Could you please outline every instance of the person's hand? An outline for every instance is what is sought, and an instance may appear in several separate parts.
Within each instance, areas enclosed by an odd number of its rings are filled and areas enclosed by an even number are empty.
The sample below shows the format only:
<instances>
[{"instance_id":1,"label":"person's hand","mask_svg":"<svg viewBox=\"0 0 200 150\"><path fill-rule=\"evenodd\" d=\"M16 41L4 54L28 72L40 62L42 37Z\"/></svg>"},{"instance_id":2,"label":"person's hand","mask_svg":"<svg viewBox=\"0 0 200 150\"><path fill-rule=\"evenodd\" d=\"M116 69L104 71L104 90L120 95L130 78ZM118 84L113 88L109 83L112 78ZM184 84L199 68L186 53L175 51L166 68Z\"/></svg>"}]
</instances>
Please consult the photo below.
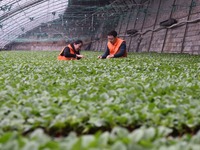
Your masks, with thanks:
<instances>
[{"instance_id":1,"label":"person's hand","mask_svg":"<svg viewBox=\"0 0 200 150\"><path fill-rule=\"evenodd\" d=\"M84 56L82 55L77 55L79 54L75 55L79 58L84 58Z\"/></svg>"},{"instance_id":2,"label":"person's hand","mask_svg":"<svg viewBox=\"0 0 200 150\"><path fill-rule=\"evenodd\" d=\"M113 58L115 56L113 55L109 55L105 58L109 59L107 58Z\"/></svg>"},{"instance_id":3,"label":"person's hand","mask_svg":"<svg viewBox=\"0 0 200 150\"><path fill-rule=\"evenodd\" d=\"M98 56L97 58L102 59L102 56Z\"/></svg>"}]
</instances>

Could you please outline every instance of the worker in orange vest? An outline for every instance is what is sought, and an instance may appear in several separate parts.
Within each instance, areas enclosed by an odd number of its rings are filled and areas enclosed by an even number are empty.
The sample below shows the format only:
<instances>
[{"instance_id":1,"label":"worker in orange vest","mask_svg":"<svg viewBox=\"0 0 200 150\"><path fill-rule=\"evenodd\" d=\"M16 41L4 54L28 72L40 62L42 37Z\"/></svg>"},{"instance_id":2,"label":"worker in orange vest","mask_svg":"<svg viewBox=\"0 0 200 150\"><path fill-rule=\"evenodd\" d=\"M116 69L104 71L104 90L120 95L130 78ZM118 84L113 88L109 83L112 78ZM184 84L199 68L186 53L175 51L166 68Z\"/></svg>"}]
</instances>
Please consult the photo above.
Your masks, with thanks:
<instances>
[{"instance_id":1,"label":"worker in orange vest","mask_svg":"<svg viewBox=\"0 0 200 150\"><path fill-rule=\"evenodd\" d=\"M108 33L107 36L108 39L107 48L105 52L102 56L98 56L98 58L102 59L109 58L114 58L127 57L126 44L127 43L123 40L117 37L117 33L116 31L112 31Z\"/></svg>"},{"instance_id":2,"label":"worker in orange vest","mask_svg":"<svg viewBox=\"0 0 200 150\"><path fill-rule=\"evenodd\" d=\"M80 55L80 51L83 44L84 43L80 40L78 40L68 45L62 49L58 57L58 60L75 60L80 59L84 57L83 55Z\"/></svg>"}]
</instances>

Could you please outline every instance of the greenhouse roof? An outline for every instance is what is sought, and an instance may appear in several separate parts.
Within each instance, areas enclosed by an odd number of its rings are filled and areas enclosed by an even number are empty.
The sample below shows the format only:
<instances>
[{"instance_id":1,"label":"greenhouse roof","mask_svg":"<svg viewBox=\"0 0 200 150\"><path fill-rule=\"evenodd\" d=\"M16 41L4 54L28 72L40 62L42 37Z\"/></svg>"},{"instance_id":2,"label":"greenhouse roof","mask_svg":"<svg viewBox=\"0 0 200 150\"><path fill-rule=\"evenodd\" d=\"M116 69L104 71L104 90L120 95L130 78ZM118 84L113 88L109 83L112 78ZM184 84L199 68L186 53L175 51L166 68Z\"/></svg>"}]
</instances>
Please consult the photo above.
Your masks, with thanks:
<instances>
[{"instance_id":1,"label":"greenhouse roof","mask_svg":"<svg viewBox=\"0 0 200 150\"><path fill-rule=\"evenodd\" d=\"M68 0L0 0L0 48L2 48L7 44L20 35L37 27L44 23L50 22L59 18L60 15L64 14L65 11L68 5Z\"/></svg>"},{"instance_id":2,"label":"greenhouse roof","mask_svg":"<svg viewBox=\"0 0 200 150\"><path fill-rule=\"evenodd\" d=\"M84 39L90 38L96 32L105 33L98 29L99 25L103 22L108 26L116 26L118 18L129 11L133 6L137 6L141 2L148 1L146 0L127 0L122 2L119 0L54 0L0 0L0 49L6 49L7 46L17 43L28 42L51 42L63 40L72 40L80 36Z\"/></svg>"}]
</instances>

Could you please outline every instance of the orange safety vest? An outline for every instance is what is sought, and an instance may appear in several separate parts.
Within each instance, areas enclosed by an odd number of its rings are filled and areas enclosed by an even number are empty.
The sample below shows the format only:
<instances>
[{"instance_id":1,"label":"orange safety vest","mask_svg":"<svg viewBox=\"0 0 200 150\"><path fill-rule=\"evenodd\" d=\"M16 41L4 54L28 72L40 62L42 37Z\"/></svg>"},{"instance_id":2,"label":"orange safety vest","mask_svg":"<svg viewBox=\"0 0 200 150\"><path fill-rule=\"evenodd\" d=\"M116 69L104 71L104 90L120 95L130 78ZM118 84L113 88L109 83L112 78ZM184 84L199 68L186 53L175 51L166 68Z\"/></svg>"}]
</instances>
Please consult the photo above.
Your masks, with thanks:
<instances>
[{"instance_id":1,"label":"orange safety vest","mask_svg":"<svg viewBox=\"0 0 200 150\"><path fill-rule=\"evenodd\" d=\"M123 42L125 41L119 38L116 38L116 40L114 44L114 45L110 42L109 41L107 45L110 51L109 50L110 54L110 55L114 55L118 53L120 49L119 49L122 43ZM127 51L125 51L124 55L121 57L127 57Z\"/></svg>"},{"instance_id":2,"label":"orange safety vest","mask_svg":"<svg viewBox=\"0 0 200 150\"><path fill-rule=\"evenodd\" d=\"M61 55L66 47L65 46L61 51L57 59L60 60L76 60L78 59L73 57L69 57L61 56ZM71 55L72 54L76 54L71 45L69 44L67 47L69 47Z\"/></svg>"}]
</instances>

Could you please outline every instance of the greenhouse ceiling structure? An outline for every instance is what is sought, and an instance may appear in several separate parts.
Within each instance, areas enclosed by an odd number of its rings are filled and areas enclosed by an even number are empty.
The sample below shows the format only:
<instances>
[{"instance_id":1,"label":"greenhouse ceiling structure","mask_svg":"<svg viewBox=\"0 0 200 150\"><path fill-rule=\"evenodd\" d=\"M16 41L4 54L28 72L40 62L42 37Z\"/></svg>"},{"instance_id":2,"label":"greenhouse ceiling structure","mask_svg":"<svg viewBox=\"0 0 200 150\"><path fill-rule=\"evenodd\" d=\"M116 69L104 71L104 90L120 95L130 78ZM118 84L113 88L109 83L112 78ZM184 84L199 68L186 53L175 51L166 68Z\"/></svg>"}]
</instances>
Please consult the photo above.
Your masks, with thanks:
<instances>
[{"instance_id":1,"label":"greenhouse ceiling structure","mask_svg":"<svg viewBox=\"0 0 200 150\"><path fill-rule=\"evenodd\" d=\"M0 3L0 46L3 47L10 42L15 39L20 35L28 31L33 29L38 26L42 23L46 23L56 19L59 18L59 15L63 14L65 11L68 5L68 0L16 0L1 0Z\"/></svg>"},{"instance_id":2,"label":"greenhouse ceiling structure","mask_svg":"<svg viewBox=\"0 0 200 150\"><path fill-rule=\"evenodd\" d=\"M61 18L65 15L69 17L70 16L74 15L74 13L77 17L79 15L77 13L81 14L80 10L79 8L85 5L85 4L96 5L96 6L107 3L107 4L110 2L103 0L86 1L74 0L0 0L0 48L2 48L22 35L40 26L51 22ZM91 11L87 13L92 13L94 9L91 7L87 10ZM79 6L80 7L78 8L76 7L73 10L73 6ZM71 3L71 9L67 10ZM76 13L73 12L78 12Z\"/></svg>"}]
</instances>

